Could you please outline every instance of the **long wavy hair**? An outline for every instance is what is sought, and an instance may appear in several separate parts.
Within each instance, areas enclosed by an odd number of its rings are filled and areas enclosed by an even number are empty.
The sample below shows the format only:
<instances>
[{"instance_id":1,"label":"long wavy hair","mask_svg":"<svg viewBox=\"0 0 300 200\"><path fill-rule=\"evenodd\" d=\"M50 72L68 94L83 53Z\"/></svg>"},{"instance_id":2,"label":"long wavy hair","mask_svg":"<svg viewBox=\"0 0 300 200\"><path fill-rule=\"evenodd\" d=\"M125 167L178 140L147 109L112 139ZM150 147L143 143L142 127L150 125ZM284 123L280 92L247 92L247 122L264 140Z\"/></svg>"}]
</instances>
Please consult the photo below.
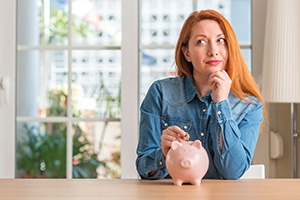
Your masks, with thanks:
<instances>
[{"instance_id":1,"label":"long wavy hair","mask_svg":"<svg viewBox=\"0 0 300 200\"><path fill-rule=\"evenodd\" d=\"M228 21L221 14L216 11L212 10L203 10L201 11L195 11L191 13L183 25L177 43L175 53L175 60L177 68L177 76L193 76L193 67L192 63L186 60L182 50L184 46L184 48L188 48L188 43L190 39L192 30L193 30L194 26L202 20L212 20L216 21L219 25L224 35L226 40L228 53L227 68L227 72L232 81L231 87L231 91L238 97L243 100L248 101L245 97L250 96L254 96L259 99L261 103L265 104L263 97L260 90L255 81L251 73L241 52L238 42L237 38L233 29ZM265 115L265 105L263 111L263 115Z\"/></svg>"},{"instance_id":2,"label":"long wavy hair","mask_svg":"<svg viewBox=\"0 0 300 200\"><path fill-rule=\"evenodd\" d=\"M231 87L231 91L238 97L244 100L246 96L254 96L258 98L263 104L264 101L261 92L249 70L249 69L243 56L240 49L237 38L234 31L228 21L220 14L216 11L212 10L203 10L201 11L195 11L189 15L182 28L177 42L175 54L175 60L177 68L177 74L180 76L186 75L187 76L193 76L193 67L192 63L187 61L182 51L183 47L188 48L188 42L189 42L192 30L195 25L202 20L213 20L217 22L225 36L228 52L227 68L227 72L232 81Z\"/></svg>"}]
</instances>

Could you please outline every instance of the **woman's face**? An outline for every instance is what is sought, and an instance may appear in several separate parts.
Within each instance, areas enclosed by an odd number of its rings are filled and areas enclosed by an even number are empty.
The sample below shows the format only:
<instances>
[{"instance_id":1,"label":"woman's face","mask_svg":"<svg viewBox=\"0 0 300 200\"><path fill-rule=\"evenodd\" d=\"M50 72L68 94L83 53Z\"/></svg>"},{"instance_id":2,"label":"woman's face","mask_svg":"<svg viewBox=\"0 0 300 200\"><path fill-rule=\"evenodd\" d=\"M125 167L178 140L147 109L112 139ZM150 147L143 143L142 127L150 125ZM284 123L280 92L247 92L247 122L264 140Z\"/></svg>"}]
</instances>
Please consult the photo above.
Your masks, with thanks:
<instances>
[{"instance_id":1,"label":"woman's face","mask_svg":"<svg viewBox=\"0 0 300 200\"><path fill-rule=\"evenodd\" d=\"M211 73L225 69L226 71L226 67L228 56L227 45L225 36L222 31L219 25L216 21L212 20L202 20L195 25L192 30L190 39L188 44L188 48L183 48L182 50L184 54L187 61L192 63L194 68L194 72L193 76L209 76Z\"/></svg>"}]
</instances>

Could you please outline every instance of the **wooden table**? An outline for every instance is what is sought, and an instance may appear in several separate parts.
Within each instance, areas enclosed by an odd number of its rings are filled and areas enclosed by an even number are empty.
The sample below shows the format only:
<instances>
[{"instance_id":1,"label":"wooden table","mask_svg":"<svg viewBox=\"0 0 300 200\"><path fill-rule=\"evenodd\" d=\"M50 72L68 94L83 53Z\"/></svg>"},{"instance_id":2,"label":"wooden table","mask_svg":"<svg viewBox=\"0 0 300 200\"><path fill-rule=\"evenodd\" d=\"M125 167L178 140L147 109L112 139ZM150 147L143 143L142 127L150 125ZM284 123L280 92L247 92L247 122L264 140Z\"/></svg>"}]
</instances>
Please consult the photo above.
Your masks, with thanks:
<instances>
[{"instance_id":1,"label":"wooden table","mask_svg":"<svg viewBox=\"0 0 300 200\"><path fill-rule=\"evenodd\" d=\"M270 199L274 200L278 199L283 200L287 200L300 199L300 179L262 179L226 180L203 180L200 186L185 184L181 186L174 186L172 180L158 180L154 181L134 179L45 179L0 179L0 200L28 200L59 199L78 200L104 199L137 200L146 200L151 199L156 200L161 199L176 200L174 199L187 200L216 200L220 199L225 200L243 200Z\"/></svg>"}]
</instances>

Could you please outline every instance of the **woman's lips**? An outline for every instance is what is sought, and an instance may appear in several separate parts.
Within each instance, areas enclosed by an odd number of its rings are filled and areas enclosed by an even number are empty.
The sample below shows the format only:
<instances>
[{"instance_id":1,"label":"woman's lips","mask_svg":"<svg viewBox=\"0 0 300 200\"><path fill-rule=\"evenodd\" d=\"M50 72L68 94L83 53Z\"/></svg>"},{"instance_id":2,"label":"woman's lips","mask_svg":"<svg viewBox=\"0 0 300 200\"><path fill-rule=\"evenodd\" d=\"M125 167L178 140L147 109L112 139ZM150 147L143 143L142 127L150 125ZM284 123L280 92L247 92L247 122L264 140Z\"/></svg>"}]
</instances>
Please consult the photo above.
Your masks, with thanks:
<instances>
[{"instance_id":1,"label":"woman's lips","mask_svg":"<svg viewBox=\"0 0 300 200\"><path fill-rule=\"evenodd\" d=\"M219 60L211 60L207 62L207 64L215 66L220 64L222 62Z\"/></svg>"}]
</instances>

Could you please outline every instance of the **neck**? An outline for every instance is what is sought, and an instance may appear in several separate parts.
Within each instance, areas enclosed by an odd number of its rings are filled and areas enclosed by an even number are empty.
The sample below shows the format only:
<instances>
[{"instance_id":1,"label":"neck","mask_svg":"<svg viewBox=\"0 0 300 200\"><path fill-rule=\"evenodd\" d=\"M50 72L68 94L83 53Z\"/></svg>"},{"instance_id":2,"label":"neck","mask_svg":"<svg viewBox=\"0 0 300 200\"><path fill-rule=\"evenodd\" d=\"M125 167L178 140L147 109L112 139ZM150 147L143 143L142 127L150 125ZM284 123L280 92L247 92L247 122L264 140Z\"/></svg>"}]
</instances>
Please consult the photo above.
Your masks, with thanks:
<instances>
[{"instance_id":1,"label":"neck","mask_svg":"<svg viewBox=\"0 0 300 200\"><path fill-rule=\"evenodd\" d=\"M208 77L198 77L194 76L193 79L194 77L194 84L197 91L200 96L200 98L201 98L209 94L212 90L212 85L211 87L208 83Z\"/></svg>"}]
</instances>

